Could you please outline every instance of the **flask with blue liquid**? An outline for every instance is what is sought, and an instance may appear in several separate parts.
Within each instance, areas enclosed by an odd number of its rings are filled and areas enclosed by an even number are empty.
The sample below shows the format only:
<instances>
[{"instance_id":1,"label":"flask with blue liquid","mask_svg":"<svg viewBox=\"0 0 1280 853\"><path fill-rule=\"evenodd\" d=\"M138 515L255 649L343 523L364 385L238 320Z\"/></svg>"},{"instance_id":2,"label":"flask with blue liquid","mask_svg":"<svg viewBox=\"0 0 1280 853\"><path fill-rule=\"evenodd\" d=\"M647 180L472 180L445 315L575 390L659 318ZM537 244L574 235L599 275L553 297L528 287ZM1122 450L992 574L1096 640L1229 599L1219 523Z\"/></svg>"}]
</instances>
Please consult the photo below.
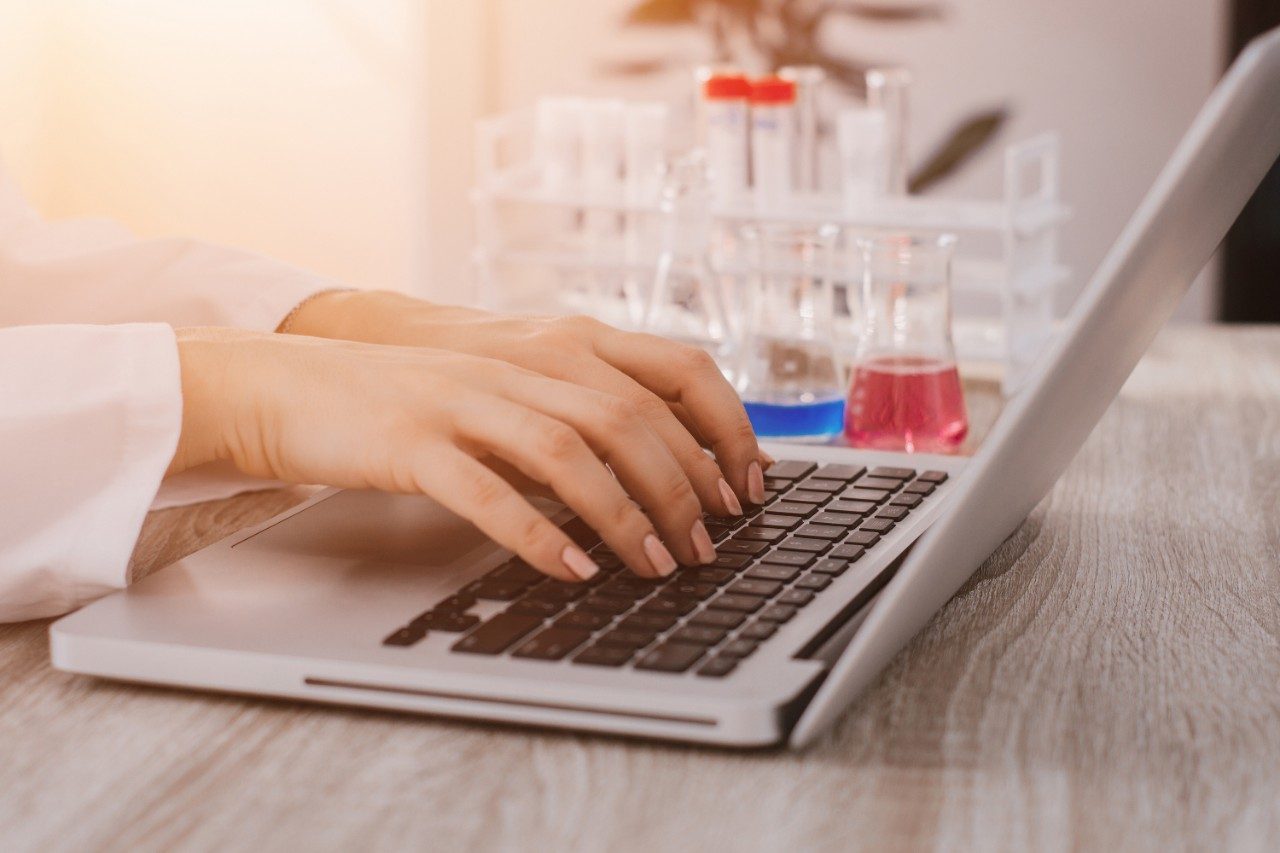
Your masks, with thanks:
<instances>
[{"instance_id":1,"label":"flask with blue liquid","mask_svg":"<svg viewBox=\"0 0 1280 853\"><path fill-rule=\"evenodd\" d=\"M742 247L748 266L746 273L747 320L737 354L733 380L757 435L764 438L812 442L826 441L840 434L843 428L845 383L836 351L833 324L834 307L832 279L834 252L839 230L835 225L807 226L758 223L744 226L741 233Z\"/></svg>"}]
</instances>

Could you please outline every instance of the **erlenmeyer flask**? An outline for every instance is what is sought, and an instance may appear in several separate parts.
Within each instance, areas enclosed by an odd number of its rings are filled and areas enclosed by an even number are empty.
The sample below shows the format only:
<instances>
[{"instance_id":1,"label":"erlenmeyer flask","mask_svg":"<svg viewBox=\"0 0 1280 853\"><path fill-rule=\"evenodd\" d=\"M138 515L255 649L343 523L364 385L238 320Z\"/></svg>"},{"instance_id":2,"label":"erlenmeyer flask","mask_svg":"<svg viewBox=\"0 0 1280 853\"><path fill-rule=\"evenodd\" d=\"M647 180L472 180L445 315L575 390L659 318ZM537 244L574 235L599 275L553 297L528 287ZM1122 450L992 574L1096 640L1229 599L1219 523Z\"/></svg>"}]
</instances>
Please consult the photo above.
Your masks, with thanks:
<instances>
[{"instance_id":1,"label":"erlenmeyer flask","mask_svg":"<svg viewBox=\"0 0 1280 853\"><path fill-rule=\"evenodd\" d=\"M647 331L701 347L714 356L723 369L727 364L732 340L726 308L722 277L712 266L711 184L705 160L699 151L674 161L664 181L661 204L662 230L657 269L643 324Z\"/></svg>"},{"instance_id":2,"label":"erlenmeyer flask","mask_svg":"<svg viewBox=\"0 0 1280 853\"><path fill-rule=\"evenodd\" d=\"M863 322L845 420L845 435L853 445L878 449L941 453L955 452L968 432L967 414L951 336L950 268L955 236L926 237L907 235L890 235L859 239L863 260Z\"/></svg>"},{"instance_id":3,"label":"erlenmeyer flask","mask_svg":"<svg viewBox=\"0 0 1280 853\"><path fill-rule=\"evenodd\" d=\"M758 436L801 441L823 441L841 433L845 384L836 354L833 330L832 260L838 229L835 225L809 226L757 224L743 227L740 238L748 261L747 322L736 359L735 385Z\"/></svg>"}]
</instances>

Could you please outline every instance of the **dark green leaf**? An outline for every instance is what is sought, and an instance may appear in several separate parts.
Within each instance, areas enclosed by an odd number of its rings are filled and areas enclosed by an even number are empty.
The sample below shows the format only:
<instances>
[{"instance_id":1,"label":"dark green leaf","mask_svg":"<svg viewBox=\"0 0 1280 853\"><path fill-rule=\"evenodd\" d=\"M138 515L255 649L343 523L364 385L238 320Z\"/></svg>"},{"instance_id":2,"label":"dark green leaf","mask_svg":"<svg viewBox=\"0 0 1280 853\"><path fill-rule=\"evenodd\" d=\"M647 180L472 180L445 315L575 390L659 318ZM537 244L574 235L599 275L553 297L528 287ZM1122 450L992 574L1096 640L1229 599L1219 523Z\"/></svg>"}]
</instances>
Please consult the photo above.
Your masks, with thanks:
<instances>
[{"instance_id":1,"label":"dark green leaf","mask_svg":"<svg viewBox=\"0 0 1280 853\"><path fill-rule=\"evenodd\" d=\"M1008 112L1003 108L996 108L972 116L959 124L910 177L908 190L912 193L922 192L951 176L992 141L1007 120Z\"/></svg>"}]
</instances>

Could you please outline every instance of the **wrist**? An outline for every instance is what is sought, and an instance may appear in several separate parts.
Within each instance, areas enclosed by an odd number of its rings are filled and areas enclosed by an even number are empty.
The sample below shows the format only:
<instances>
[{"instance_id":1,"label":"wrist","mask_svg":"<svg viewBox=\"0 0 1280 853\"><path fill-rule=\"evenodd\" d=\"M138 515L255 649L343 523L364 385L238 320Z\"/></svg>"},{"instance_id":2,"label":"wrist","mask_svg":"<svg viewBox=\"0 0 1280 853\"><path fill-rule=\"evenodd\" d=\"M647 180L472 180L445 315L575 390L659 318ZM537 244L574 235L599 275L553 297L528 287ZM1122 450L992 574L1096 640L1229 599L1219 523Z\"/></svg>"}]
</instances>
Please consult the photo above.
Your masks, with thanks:
<instances>
[{"instance_id":1,"label":"wrist","mask_svg":"<svg viewBox=\"0 0 1280 853\"><path fill-rule=\"evenodd\" d=\"M166 474L172 474L226 457L220 422L234 405L227 392L230 386L227 380L237 339L249 334L226 329L200 327L175 329L179 359L182 400L182 424L177 448Z\"/></svg>"},{"instance_id":2,"label":"wrist","mask_svg":"<svg viewBox=\"0 0 1280 853\"><path fill-rule=\"evenodd\" d=\"M437 305L393 291L362 291L354 290L322 293L302 303L280 329L283 333L388 345L425 345L436 337L451 315L469 310Z\"/></svg>"}]
</instances>

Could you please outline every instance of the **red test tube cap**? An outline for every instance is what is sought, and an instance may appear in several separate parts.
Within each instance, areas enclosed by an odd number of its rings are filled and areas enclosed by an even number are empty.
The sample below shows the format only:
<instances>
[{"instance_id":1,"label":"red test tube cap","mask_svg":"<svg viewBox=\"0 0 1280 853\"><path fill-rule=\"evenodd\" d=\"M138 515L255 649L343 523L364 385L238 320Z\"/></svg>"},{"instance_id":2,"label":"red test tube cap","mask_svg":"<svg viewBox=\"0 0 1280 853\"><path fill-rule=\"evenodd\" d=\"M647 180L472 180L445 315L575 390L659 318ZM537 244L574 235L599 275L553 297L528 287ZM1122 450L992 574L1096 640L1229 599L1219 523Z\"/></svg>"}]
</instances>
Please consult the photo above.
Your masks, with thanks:
<instances>
[{"instance_id":1,"label":"red test tube cap","mask_svg":"<svg viewBox=\"0 0 1280 853\"><path fill-rule=\"evenodd\" d=\"M752 81L750 99L752 104L767 105L782 105L794 103L796 96L795 82L776 76L766 76Z\"/></svg>"},{"instance_id":2,"label":"red test tube cap","mask_svg":"<svg viewBox=\"0 0 1280 853\"><path fill-rule=\"evenodd\" d=\"M706 100L745 100L749 98L752 90L751 85L745 76L740 74L715 74L707 79L703 85L703 95Z\"/></svg>"}]
</instances>

